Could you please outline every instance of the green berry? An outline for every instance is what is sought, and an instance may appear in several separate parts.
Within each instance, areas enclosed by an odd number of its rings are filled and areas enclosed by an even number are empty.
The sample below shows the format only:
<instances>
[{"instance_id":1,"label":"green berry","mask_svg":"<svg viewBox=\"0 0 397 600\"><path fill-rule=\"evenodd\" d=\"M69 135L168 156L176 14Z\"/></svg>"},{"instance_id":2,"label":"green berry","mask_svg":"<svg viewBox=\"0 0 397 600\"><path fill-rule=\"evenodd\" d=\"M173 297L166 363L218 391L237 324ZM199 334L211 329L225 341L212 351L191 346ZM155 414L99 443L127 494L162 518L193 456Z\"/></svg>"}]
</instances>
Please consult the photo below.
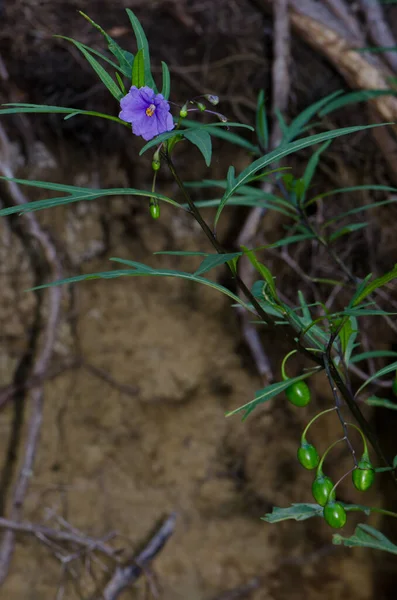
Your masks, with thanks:
<instances>
[{"instance_id":1,"label":"green berry","mask_svg":"<svg viewBox=\"0 0 397 600\"><path fill-rule=\"evenodd\" d=\"M323 513L324 518L328 525L334 528L342 528L346 524L347 518L346 512L344 508L341 504L337 502L331 501L326 504L324 508Z\"/></svg>"},{"instance_id":2,"label":"green berry","mask_svg":"<svg viewBox=\"0 0 397 600\"><path fill-rule=\"evenodd\" d=\"M160 215L160 207L158 203L152 203L149 205L150 213L153 219L158 219Z\"/></svg>"},{"instance_id":3,"label":"green berry","mask_svg":"<svg viewBox=\"0 0 397 600\"><path fill-rule=\"evenodd\" d=\"M366 458L362 458L358 464L357 468L353 470L352 475L352 480L354 485L357 490L362 491L367 491L372 485L374 481L375 477L375 472L373 468L371 463Z\"/></svg>"},{"instance_id":4,"label":"green berry","mask_svg":"<svg viewBox=\"0 0 397 600\"><path fill-rule=\"evenodd\" d=\"M309 403L311 399L310 390L307 385L304 381L301 381L291 384L285 391L287 398L289 402L296 406L300 407L304 407Z\"/></svg>"},{"instance_id":5,"label":"green berry","mask_svg":"<svg viewBox=\"0 0 397 600\"><path fill-rule=\"evenodd\" d=\"M152 163L152 167L153 171L158 171L160 169L161 165L160 161L158 160L153 160Z\"/></svg>"},{"instance_id":6,"label":"green berry","mask_svg":"<svg viewBox=\"0 0 397 600\"><path fill-rule=\"evenodd\" d=\"M335 491L331 492L333 490L334 484L330 478L323 475L318 475L315 479L312 485L312 493L314 498L319 505L324 506L328 503L327 502L335 500Z\"/></svg>"},{"instance_id":7,"label":"green berry","mask_svg":"<svg viewBox=\"0 0 397 600\"><path fill-rule=\"evenodd\" d=\"M297 455L300 463L304 468L309 470L313 469L317 467L320 459L317 451L315 447L311 444L305 442L299 447Z\"/></svg>"}]
</instances>

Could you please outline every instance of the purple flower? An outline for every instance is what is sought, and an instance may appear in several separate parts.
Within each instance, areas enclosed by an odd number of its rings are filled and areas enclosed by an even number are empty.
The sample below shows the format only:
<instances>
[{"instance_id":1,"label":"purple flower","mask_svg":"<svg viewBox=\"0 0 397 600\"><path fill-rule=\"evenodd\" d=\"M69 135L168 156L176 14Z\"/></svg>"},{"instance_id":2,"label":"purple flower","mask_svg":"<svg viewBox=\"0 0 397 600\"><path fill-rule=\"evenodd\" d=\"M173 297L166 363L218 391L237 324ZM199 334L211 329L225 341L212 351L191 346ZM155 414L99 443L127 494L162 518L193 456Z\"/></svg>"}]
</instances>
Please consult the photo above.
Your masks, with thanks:
<instances>
[{"instance_id":1,"label":"purple flower","mask_svg":"<svg viewBox=\"0 0 397 600\"><path fill-rule=\"evenodd\" d=\"M120 104L122 110L119 114L119 118L127 122L132 124L132 130L135 135L141 136L146 140L150 140L154 137L164 132L171 131L174 127L173 119L170 113L170 108L169 104L165 99L162 94L157 94L150 88L146 86L139 88L133 85L127 95L121 99Z\"/></svg>"}]
</instances>

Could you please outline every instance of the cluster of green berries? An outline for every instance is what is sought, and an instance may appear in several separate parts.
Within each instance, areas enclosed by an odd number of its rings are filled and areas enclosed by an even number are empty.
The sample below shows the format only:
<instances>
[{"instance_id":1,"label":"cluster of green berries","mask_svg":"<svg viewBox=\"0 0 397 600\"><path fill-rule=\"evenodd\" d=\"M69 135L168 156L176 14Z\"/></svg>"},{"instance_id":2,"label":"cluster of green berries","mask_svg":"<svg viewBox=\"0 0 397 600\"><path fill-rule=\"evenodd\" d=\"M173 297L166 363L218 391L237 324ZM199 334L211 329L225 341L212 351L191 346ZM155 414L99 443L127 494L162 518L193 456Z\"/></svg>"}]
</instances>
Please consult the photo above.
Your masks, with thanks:
<instances>
[{"instance_id":1,"label":"cluster of green berries","mask_svg":"<svg viewBox=\"0 0 397 600\"><path fill-rule=\"evenodd\" d=\"M297 453L299 463L306 469L310 470L317 469L316 476L312 485L312 494L317 503L323 507L323 515L326 522L333 528L341 528L346 524L347 518L346 511L343 505L336 500L335 486L331 478L325 475L322 468L324 460L329 450L336 444L332 444L324 454L321 460L317 449L307 441L306 434L309 427L320 415L335 409L331 409L319 414L309 423L302 434L301 443ZM364 453L352 472L352 481L355 488L360 491L366 491L372 486L375 476L375 471L370 460L366 442L361 430L359 430L364 443ZM311 400L310 390L304 381L292 383L286 390L286 397L293 405L301 407L306 406ZM395 385L397 391L397 377Z\"/></svg>"}]
</instances>

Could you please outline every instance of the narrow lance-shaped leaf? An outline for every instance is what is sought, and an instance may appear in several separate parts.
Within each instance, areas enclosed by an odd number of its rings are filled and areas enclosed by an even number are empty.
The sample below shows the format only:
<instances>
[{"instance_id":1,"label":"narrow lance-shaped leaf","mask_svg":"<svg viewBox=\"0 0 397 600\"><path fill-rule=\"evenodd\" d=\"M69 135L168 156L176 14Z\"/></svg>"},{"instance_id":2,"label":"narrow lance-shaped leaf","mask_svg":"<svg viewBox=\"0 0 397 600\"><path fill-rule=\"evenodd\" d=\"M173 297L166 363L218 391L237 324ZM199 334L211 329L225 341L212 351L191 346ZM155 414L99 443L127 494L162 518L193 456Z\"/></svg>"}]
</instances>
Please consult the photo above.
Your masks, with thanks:
<instances>
[{"instance_id":1,"label":"narrow lance-shaped leaf","mask_svg":"<svg viewBox=\"0 0 397 600\"><path fill-rule=\"evenodd\" d=\"M144 59L145 85L154 90L157 94L158 91L151 72L149 45L144 31L139 21L135 15L131 10L127 8L126 11L129 17L131 24L133 28L137 43L138 50L143 50L144 54Z\"/></svg>"},{"instance_id":2,"label":"narrow lance-shaped leaf","mask_svg":"<svg viewBox=\"0 0 397 600\"><path fill-rule=\"evenodd\" d=\"M236 253L222 254L215 254L207 256L200 265L198 269L195 271L194 275L201 275L206 272L218 266L220 266L228 262L233 260L241 255L243 253L234 252Z\"/></svg>"},{"instance_id":3,"label":"narrow lance-shaped leaf","mask_svg":"<svg viewBox=\"0 0 397 600\"><path fill-rule=\"evenodd\" d=\"M210 166L212 154L212 146L211 137L207 131L203 129L195 129L184 132L184 137L192 143L199 149L205 160L206 165Z\"/></svg>"},{"instance_id":4,"label":"narrow lance-shaped leaf","mask_svg":"<svg viewBox=\"0 0 397 600\"><path fill-rule=\"evenodd\" d=\"M163 61L161 62L162 66L162 90L161 92L164 98L168 100L170 93L170 73L167 64Z\"/></svg>"},{"instance_id":5,"label":"narrow lance-shaped leaf","mask_svg":"<svg viewBox=\"0 0 397 600\"><path fill-rule=\"evenodd\" d=\"M303 127L326 105L338 96L340 96L343 92L340 90L330 94L326 97L321 99L317 102L308 107L297 116L291 123L287 130L284 142L289 142L301 134Z\"/></svg>"},{"instance_id":6,"label":"narrow lance-shaped leaf","mask_svg":"<svg viewBox=\"0 0 397 600\"><path fill-rule=\"evenodd\" d=\"M318 164L321 155L330 145L332 140L328 140L328 141L321 145L312 155L309 160L303 176L304 188L301 198L303 203L305 198Z\"/></svg>"},{"instance_id":7,"label":"narrow lance-shaped leaf","mask_svg":"<svg viewBox=\"0 0 397 600\"><path fill-rule=\"evenodd\" d=\"M145 86L145 75L144 54L144 50L140 49L137 53L134 60L132 72L132 85L137 87L138 89Z\"/></svg>"},{"instance_id":8,"label":"narrow lance-shaped leaf","mask_svg":"<svg viewBox=\"0 0 397 600\"><path fill-rule=\"evenodd\" d=\"M323 109L319 112L319 116L324 116L328 114L349 104L367 101L374 98L386 95L394 95L397 93L391 89L387 90L364 90L348 93L338 98L331 102Z\"/></svg>"},{"instance_id":9,"label":"narrow lance-shaped leaf","mask_svg":"<svg viewBox=\"0 0 397 600\"><path fill-rule=\"evenodd\" d=\"M379 370L375 373L368 377L364 383L360 386L355 395L357 397L360 392L369 384L375 379L381 378L381 377L397 370L397 361Z\"/></svg>"},{"instance_id":10,"label":"narrow lance-shaped leaf","mask_svg":"<svg viewBox=\"0 0 397 600\"><path fill-rule=\"evenodd\" d=\"M46 182L37 182L12 178L0 177L2 179L12 181L21 184L36 187L38 184L45 189L52 189L70 193L70 196L59 197L35 201L21 205L13 206L0 210L0 217L12 214L23 214L29 212L41 210L84 200L88 201L107 196L123 195L140 196L147 198L153 198L170 204L178 208L181 208L177 202L163 195L153 192L128 188L101 189L97 190L90 188L82 188L60 184L46 184Z\"/></svg>"},{"instance_id":11,"label":"narrow lance-shaped leaf","mask_svg":"<svg viewBox=\"0 0 397 600\"><path fill-rule=\"evenodd\" d=\"M350 306L356 306L361 303L363 299L364 299L378 289L393 280L397 278L397 263L392 270L385 274L377 278L369 284L361 291L355 295L350 304Z\"/></svg>"},{"instance_id":12,"label":"narrow lance-shaped leaf","mask_svg":"<svg viewBox=\"0 0 397 600\"><path fill-rule=\"evenodd\" d=\"M103 35L107 42L109 51L113 54L118 61L120 70L129 80L131 76L133 62L134 58L133 54L122 49L109 34L105 31L96 23L82 11L78 12L97 29Z\"/></svg>"},{"instance_id":13,"label":"narrow lance-shaped leaf","mask_svg":"<svg viewBox=\"0 0 397 600\"><path fill-rule=\"evenodd\" d=\"M367 129L382 126L387 124L376 124L376 125L348 127L313 135L302 139L297 140L288 144L284 144L278 148L253 162L250 166L243 170L236 180L234 186L225 193L219 206L215 219L215 227L218 222L223 209L230 196L233 195L240 185L246 184L249 179L257 172L273 162L276 162L282 158L297 151L315 144L331 139L350 134Z\"/></svg>"},{"instance_id":14,"label":"narrow lance-shaped leaf","mask_svg":"<svg viewBox=\"0 0 397 600\"><path fill-rule=\"evenodd\" d=\"M267 151L269 144L269 134L265 103L265 95L264 90L260 90L258 96L256 114L256 132L259 144L263 148Z\"/></svg>"},{"instance_id":15,"label":"narrow lance-shaped leaf","mask_svg":"<svg viewBox=\"0 0 397 600\"><path fill-rule=\"evenodd\" d=\"M77 47L84 56L98 76L102 82L107 88L112 95L119 101L123 97L123 93L117 85L112 78L107 72L100 64L80 42L64 36L55 36L71 42Z\"/></svg>"},{"instance_id":16,"label":"narrow lance-shaped leaf","mask_svg":"<svg viewBox=\"0 0 397 600\"><path fill-rule=\"evenodd\" d=\"M42 114L65 114L69 117L79 115L92 116L113 121L125 126L130 127L129 124L114 116L94 111L82 110L76 108L52 106L48 105L24 104L13 103L11 104L7 104L1 105L0 112L0 116L4 115L25 113ZM8 107L10 108L3 108Z\"/></svg>"},{"instance_id":17,"label":"narrow lance-shaped leaf","mask_svg":"<svg viewBox=\"0 0 397 600\"><path fill-rule=\"evenodd\" d=\"M224 294L249 311L254 312L251 307L225 287L205 278L188 273L169 269L156 269L143 264L125 259L115 258L109 260L123 264L134 268L101 272L90 274L79 275L55 281L32 288L32 290L43 289L56 286L67 285L93 279L110 279L127 276L129 277L140 276L174 277L202 284L212 288Z\"/></svg>"},{"instance_id":18,"label":"narrow lance-shaped leaf","mask_svg":"<svg viewBox=\"0 0 397 600\"><path fill-rule=\"evenodd\" d=\"M226 416L231 416L241 412L251 412L257 405L261 404L282 393L293 383L301 381L310 377L320 369L315 367L311 372L305 373L299 376L283 381L268 385L263 389L256 392L255 398L242 406L227 413Z\"/></svg>"}]
</instances>

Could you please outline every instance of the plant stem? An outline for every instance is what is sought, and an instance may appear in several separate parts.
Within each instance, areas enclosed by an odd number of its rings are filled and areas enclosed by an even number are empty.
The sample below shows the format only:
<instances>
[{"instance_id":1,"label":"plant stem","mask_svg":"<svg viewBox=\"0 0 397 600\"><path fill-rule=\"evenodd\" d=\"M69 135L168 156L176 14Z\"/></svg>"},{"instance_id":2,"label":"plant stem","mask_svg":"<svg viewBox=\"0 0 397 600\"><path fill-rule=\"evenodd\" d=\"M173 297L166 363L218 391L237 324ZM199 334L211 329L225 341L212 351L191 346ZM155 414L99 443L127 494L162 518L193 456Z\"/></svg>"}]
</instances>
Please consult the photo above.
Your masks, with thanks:
<instances>
[{"instance_id":1,"label":"plant stem","mask_svg":"<svg viewBox=\"0 0 397 600\"><path fill-rule=\"evenodd\" d=\"M357 421L381 462L390 467L392 466L382 449L376 435L355 401L354 397L343 380L334 364L331 357L332 343L328 346L327 351L319 355L307 349L297 337L291 324L288 330L284 329L284 333L297 348L300 353L305 355L313 362L326 369L334 393L339 390L353 416ZM166 162L174 179L186 200L191 213L198 223L212 245L219 254L226 254L227 252L219 242L214 233L202 217L200 212L195 205L189 193L185 187L176 170L168 151L162 150L162 155ZM228 264L235 282L256 310L259 317L270 327L276 331L276 326L268 314L264 310L258 301L235 271L234 272ZM391 470L391 475L397 487L397 475ZM338 404L337 410L343 426L344 421ZM345 435L348 443L347 433L344 426ZM350 448L354 457L354 449ZM276 332L279 333L279 327Z\"/></svg>"}]
</instances>

